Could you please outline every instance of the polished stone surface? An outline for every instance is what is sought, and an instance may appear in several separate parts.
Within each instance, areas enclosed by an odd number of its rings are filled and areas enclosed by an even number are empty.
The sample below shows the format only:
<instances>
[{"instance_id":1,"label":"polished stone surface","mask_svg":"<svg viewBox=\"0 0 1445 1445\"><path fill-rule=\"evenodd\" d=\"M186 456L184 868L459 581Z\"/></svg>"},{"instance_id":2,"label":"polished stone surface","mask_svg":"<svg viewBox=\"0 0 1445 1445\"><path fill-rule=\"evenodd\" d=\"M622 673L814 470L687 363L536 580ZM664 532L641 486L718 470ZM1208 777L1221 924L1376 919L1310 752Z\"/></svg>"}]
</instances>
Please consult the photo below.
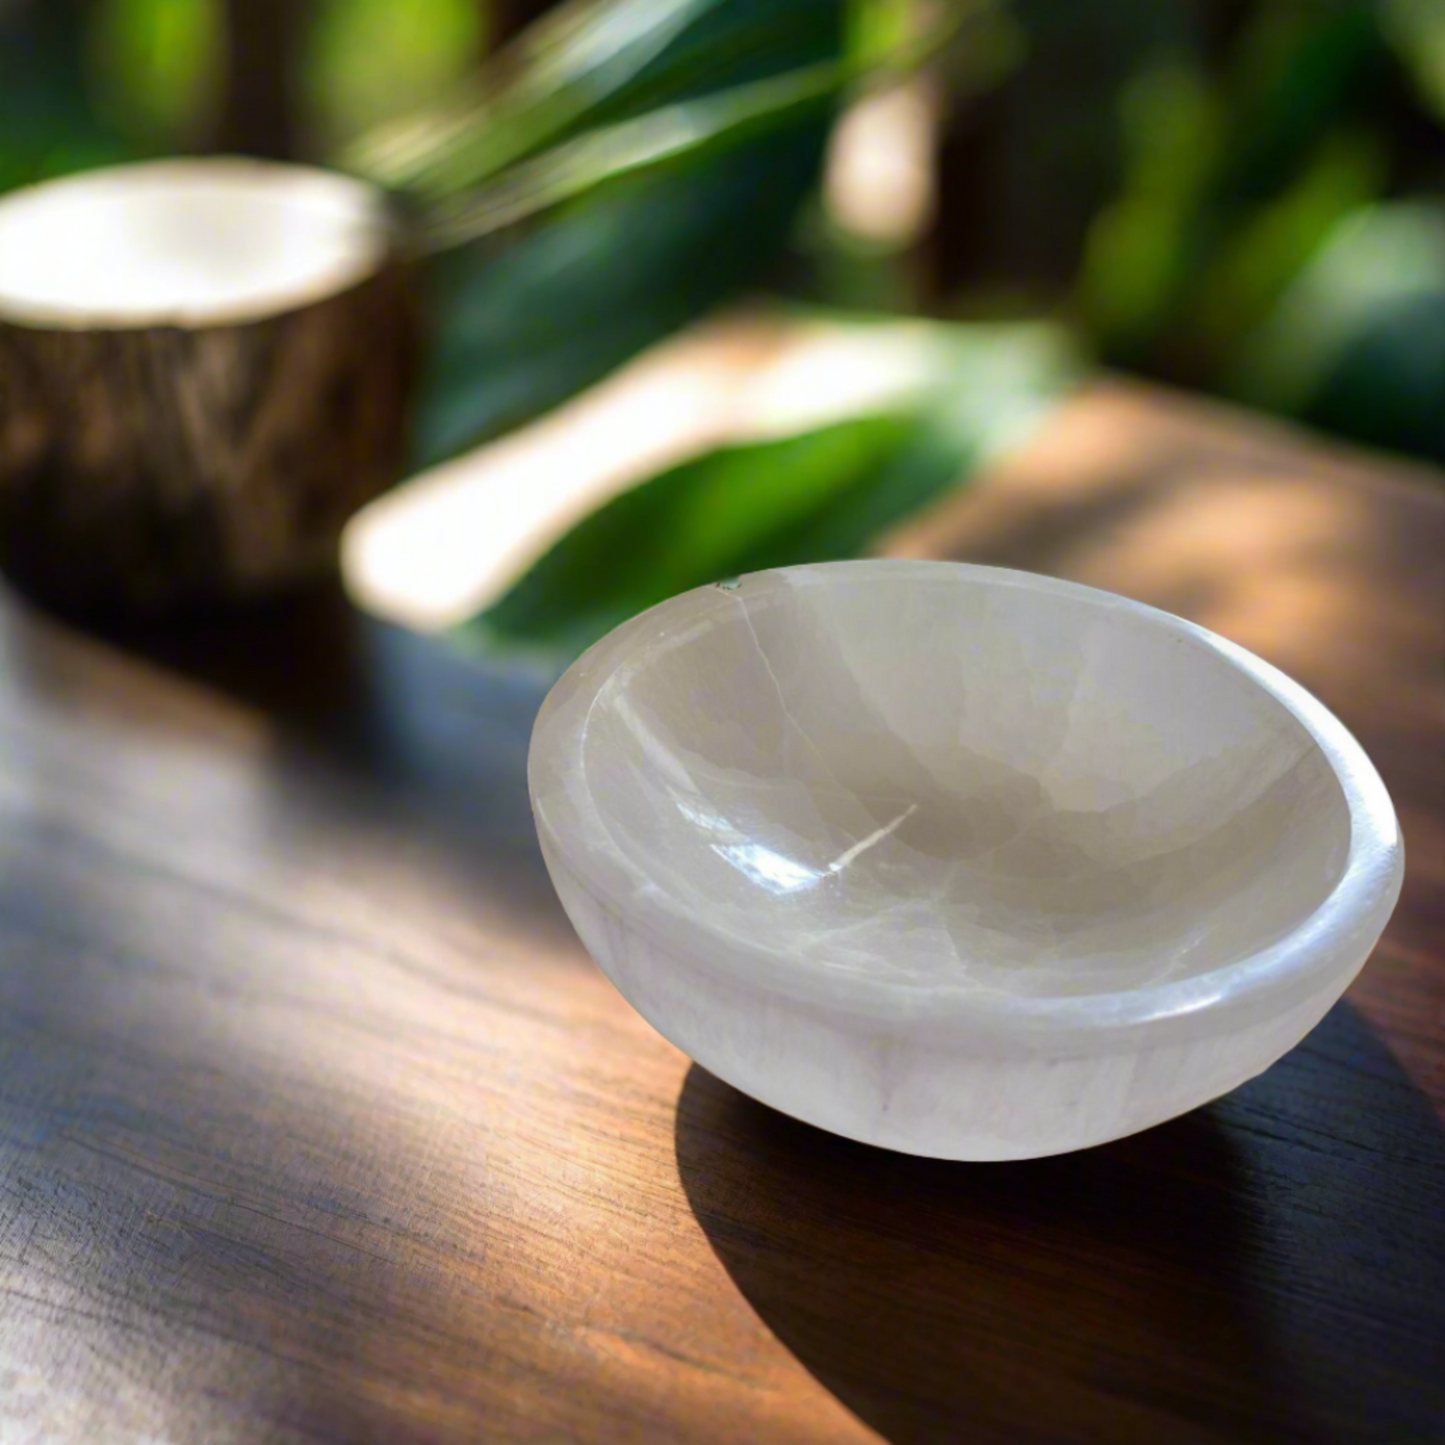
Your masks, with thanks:
<instances>
[{"instance_id":1,"label":"polished stone surface","mask_svg":"<svg viewBox=\"0 0 1445 1445\"><path fill-rule=\"evenodd\" d=\"M857 1139L942 1158L1021 1158L1099 1143L1187 1110L1255 1075L1312 1028L1365 961L1398 896L1403 857L1389 797L1353 739L1321 705L1257 658L1180 620L1106 593L1019 573L941 563L870 561L778 570L681 595L619 629L570 669L549 698L534 732L530 772L539 833L557 889L584 942L621 991L658 1029L716 1074L779 1109Z\"/></svg>"}]
</instances>

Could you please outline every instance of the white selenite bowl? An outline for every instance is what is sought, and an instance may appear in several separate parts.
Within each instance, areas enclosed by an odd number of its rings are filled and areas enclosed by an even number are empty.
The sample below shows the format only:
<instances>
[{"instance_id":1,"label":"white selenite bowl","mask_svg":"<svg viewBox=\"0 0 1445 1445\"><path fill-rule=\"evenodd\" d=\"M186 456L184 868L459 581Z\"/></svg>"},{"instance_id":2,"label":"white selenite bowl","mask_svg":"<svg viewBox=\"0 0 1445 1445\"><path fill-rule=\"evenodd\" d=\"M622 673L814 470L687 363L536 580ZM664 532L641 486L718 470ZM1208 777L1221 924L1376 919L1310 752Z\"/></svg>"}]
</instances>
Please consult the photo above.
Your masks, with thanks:
<instances>
[{"instance_id":1,"label":"white selenite bowl","mask_svg":"<svg viewBox=\"0 0 1445 1445\"><path fill-rule=\"evenodd\" d=\"M567 671L544 704L531 741L529 780L542 848L557 891L583 942L620 991L656 1029L717 1076L783 1112L853 1139L921 1155L974 1160L1032 1157L1095 1145L1181 1114L1256 1076L1318 1023L1364 963L1396 903L1404 866L1393 806L1373 766L1343 725L1305 690L1248 652L1183 620L1109 593L1028 574L950 563L871 560L768 571L680 595L619 627Z\"/></svg>"}]
</instances>

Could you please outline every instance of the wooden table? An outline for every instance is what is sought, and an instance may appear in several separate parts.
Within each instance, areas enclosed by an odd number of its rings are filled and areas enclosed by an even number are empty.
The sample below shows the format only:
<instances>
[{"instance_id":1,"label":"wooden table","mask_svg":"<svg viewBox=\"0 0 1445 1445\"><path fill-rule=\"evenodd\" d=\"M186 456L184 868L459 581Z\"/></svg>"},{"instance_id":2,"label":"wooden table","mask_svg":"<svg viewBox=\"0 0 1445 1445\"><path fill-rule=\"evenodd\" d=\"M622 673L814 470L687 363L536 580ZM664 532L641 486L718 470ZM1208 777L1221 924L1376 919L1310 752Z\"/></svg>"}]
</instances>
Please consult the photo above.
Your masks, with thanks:
<instances>
[{"instance_id":1,"label":"wooden table","mask_svg":"<svg viewBox=\"0 0 1445 1445\"><path fill-rule=\"evenodd\" d=\"M1312 1037L1266 1075L1220 1103L1134 1139L1072 1157L1010 1165L945 1165L867 1150L771 1114L690 1065L626 1006L585 957L552 895L532 836L523 765L539 684L490 671L436 643L355 618L333 597L240 623L103 642L4 602L0 627L0 1441L31 1442L814 1441L1420 1441L1445 1438L1445 769L1440 668L1445 645L1445 486L1402 467L1340 456L1233 416L1119 384L1083 395L1010 467L895 538L890 548L1019 564L1112 587L1215 627L1293 672L1347 720L1376 759L1401 811L1411 865L1400 910L1364 976Z\"/></svg>"}]
</instances>

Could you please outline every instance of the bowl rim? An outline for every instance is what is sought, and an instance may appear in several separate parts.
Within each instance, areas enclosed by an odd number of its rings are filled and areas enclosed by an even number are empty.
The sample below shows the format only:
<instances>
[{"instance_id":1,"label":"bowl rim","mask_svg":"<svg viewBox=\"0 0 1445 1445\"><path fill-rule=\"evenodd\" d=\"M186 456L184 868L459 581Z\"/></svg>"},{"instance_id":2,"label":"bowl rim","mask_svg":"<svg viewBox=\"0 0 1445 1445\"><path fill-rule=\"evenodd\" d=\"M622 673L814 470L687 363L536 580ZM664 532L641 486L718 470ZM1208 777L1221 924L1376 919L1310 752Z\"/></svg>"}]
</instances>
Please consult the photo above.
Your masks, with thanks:
<instances>
[{"instance_id":1,"label":"bowl rim","mask_svg":"<svg viewBox=\"0 0 1445 1445\"><path fill-rule=\"evenodd\" d=\"M677 594L615 628L568 668L546 698L534 724L528 760L529 787L537 829L550 868L560 860L585 890L623 917L627 928L701 969L818 1007L955 1028L972 1023L984 1033L1079 1033L1097 1041L1099 1033L1202 1021L1197 1017L1269 1013L1332 988L1337 995L1362 966L1395 906L1403 879L1403 846L1393 805L1376 768L1346 726L1305 688L1248 650L1174 614L1101 589L1029 572L961 562L875 558L769 569ZM739 581L782 574L790 585L815 585L845 578L862 583L884 572L926 583L1020 587L1064 600L1122 610L1149 624L1196 640L1244 675L1292 714L1326 757L1349 811L1350 836L1344 866L1329 894L1285 936L1235 961L1200 974L1096 994L1023 996L983 991L975 983L890 983L867 973L843 973L757 936L745 936L684 911L618 848L588 785L584 751L591 712L624 659L641 646L674 647L710 615L709 593L721 609L735 606ZM695 946L700 935L726 946L726 964ZM668 624L672 613L686 613L690 625L681 632Z\"/></svg>"}]
</instances>

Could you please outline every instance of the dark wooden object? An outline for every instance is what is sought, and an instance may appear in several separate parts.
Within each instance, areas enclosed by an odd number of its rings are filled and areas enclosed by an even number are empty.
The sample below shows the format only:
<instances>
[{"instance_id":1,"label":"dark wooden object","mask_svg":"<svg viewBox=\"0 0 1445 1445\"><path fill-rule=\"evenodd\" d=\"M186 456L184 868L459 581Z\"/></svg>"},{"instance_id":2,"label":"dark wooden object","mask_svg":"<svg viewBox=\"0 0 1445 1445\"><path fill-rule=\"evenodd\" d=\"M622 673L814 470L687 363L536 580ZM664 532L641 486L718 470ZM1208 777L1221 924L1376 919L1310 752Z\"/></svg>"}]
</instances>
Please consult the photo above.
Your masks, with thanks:
<instances>
[{"instance_id":1,"label":"dark wooden object","mask_svg":"<svg viewBox=\"0 0 1445 1445\"><path fill-rule=\"evenodd\" d=\"M225 0L224 70L219 83L218 105L208 149L222 153L248 155L282 162L299 158L298 93L304 40L314 7L310 0Z\"/></svg>"},{"instance_id":2,"label":"dark wooden object","mask_svg":"<svg viewBox=\"0 0 1445 1445\"><path fill-rule=\"evenodd\" d=\"M340 532L347 519L400 475L416 350L416 317L405 266L385 259L374 273L343 291L290 311L234 324L106 329L53 328L0 319L0 568L26 589L66 608L151 610L263 595L334 566Z\"/></svg>"},{"instance_id":3,"label":"dark wooden object","mask_svg":"<svg viewBox=\"0 0 1445 1445\"><path fill-rule=\"evenodd\" d=\"M1445 492L1438 480L1326 450L1156 393L1105 387L1074 403L1019 462L893 541L894 548L1013 562L1113 586L1214 626L1291 670L1341 713L1373 753L1399 805L1411 858L1401 909L1357 986L1301 1048L1230 1098L1137 1138L1071 1157L1014 1165L945 1165L888 1155L828 1137L756 1106L690 1065L623 1004L581 951L552 896L533 841L522 766L540 684L488 671L437 644L353 619L336 598L216 628L100 642L6 603L0 624L0 1439L29 1442L924 1441L971 1442L1431 1441L1445 1433L1445 799L1441 672L1445 635Z\"/></svg>"}]
</instances>

